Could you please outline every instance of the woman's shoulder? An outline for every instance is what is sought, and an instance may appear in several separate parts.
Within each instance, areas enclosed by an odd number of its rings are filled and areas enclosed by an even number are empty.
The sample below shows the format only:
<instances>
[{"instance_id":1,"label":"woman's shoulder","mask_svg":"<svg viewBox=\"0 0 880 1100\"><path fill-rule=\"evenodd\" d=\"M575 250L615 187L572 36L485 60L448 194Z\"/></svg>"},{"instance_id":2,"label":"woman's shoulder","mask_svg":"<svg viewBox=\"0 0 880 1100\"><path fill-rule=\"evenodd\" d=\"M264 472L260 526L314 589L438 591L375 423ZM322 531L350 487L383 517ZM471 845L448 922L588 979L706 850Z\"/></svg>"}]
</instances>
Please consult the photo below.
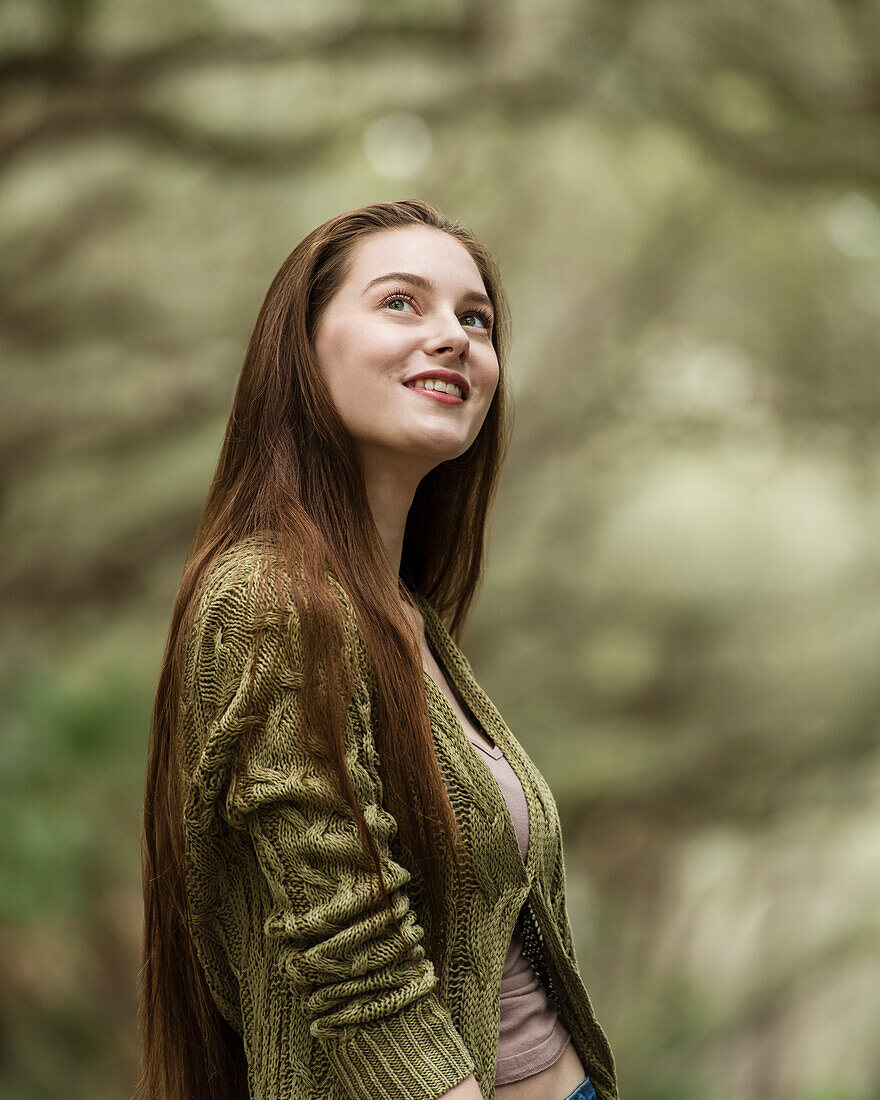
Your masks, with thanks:
<instances>
[{"instance_id":1,"label":"woman's shoulder","mask_svg":"<svg viewBox=\"0 0 880 1100\"><path fill-rule=\"evenodd\" d=\"M240 538L218 553L207 566L201 585L201 603L228 597L248 597L248 602L256 606L273 604L293 607L293 587L302 588L302 564L288 555L278 536L272 532L260 532ZM343 604L350 605L350 600L331 569L325 569L325 580Z\"/></svg>"},{"instance_id":2,"label":"woman's shoulder","mask_svg":"<svg viewBox=\"0 0 880 1100\"><path fill-rule=\"evenodd\" d=\"M239 538L215 555L208 568L206 576L213 586L226 586L245 585L249 582L253 583L261 573L276 569L285 562L279 538L270 532L260 533Z\"/></svg>"},{"instance_id":3,"label":"woman's shoulder","mask_svg":"<svg viewBox=\"0 0 880 1100\"><path fill-rule=\"evenodd\" d=\"M311 621L311 594L304 583L301 563L294 558L292 563L277 535L268 532L250 535L238 540L218 553L207 567L201 581L196 612L196 621L220 620L228 626L237 622L243 626L252 624L284 626L288 632L300 633L307 617ZM336 619L351 644L360 639L360 631L353 602L329 566L323 571L327 588L335 599L331 599L332 610L324 604L323 613Z\"/></svg>"},{"instance_id":4,"label":"woman's shoulder","mask_svg":"<svg viewBox=\"0 0 880 1100\"><path fill-rule=\"evenodd\" d=\"M279 602L267 593L271 578L277 575L277 567L280 563L277 549L269 538L250 536L228 546L215 555L205 566L197 586L195 616L196 623L218 616L224 619L236 618L248 612L267 611Z\"/></svg>"}]
</instances>

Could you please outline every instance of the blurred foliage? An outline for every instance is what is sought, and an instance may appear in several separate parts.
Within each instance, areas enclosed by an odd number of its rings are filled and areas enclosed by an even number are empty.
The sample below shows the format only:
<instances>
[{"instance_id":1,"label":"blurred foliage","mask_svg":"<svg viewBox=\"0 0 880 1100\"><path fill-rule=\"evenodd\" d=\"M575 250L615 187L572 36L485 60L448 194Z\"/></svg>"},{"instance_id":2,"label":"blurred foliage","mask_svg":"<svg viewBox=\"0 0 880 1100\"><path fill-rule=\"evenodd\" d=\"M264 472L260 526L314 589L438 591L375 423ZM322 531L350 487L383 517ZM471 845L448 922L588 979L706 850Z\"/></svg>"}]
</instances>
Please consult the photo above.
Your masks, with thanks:
<instances>
[{"instance_id":1,"label":"blurred foliage","mask_svg":"<svg viewBox=\"0 0 880 1100\"><path fill-rule=\"evenodd\" d=\"M149 716L174 593L217 454L248 336L271 278L296 241L327 217L369 201L420 196L467 223L499 256L512 302L516 432L494 519L486 584L464 643L482 683L551 784L563 815L571 917L584 979L617 1057L622 1095L631 1100L750 1097L866 1100L880 1095L880 844L878 736L880 389L880 6L855 0L771 0L763 5L553 0L548 4L330 0L326 3L9 0L0 8L0 347L6 398L2 408L2 792L7 824L0 849L0 1099L128 1097L136 1072L135 1014L140 942L140 815Z\"/></svg>"}]
</instances>

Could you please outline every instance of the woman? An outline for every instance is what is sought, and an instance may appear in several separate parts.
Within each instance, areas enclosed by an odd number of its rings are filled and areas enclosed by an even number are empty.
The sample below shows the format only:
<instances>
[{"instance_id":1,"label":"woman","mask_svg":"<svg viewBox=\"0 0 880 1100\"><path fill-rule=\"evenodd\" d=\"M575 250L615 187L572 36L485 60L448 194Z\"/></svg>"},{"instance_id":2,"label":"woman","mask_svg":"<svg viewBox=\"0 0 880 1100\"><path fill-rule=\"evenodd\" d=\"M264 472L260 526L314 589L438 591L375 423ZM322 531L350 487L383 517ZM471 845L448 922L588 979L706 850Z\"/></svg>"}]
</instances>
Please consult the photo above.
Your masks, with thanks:
<instances>
[{"instance_id":1,"label":"woman","mask_svg":"<svg viewBox=\"0 0 880 1100\"><path fill-rule=\"evenodd\" d=\"M309 234L284 261L264 300L248 347L218 465L178 592L153 717L144 818L145 933L141 999L144 1098L300 1100L556 1100L618 1097L613 1057L579 976L565 904L565 874L558 813L543 778L475 680L457 640L481 575L485 525L508 438L504 370L508 313L495 262L465 229L421 201L373 204L332 219Z\"/></svg>"}]
</instances>

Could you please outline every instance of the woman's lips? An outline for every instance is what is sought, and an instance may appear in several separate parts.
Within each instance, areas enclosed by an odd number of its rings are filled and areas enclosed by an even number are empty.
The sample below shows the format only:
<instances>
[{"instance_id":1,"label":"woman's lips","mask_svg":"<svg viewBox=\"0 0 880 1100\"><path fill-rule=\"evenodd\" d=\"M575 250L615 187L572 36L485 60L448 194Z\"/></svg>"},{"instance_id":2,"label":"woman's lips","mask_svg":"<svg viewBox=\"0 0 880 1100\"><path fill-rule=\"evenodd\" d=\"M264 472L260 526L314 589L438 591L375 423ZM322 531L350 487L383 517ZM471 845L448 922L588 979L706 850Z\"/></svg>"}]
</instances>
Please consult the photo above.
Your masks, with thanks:
<instances>
[{"instance_id":1,"label":"woman's lips","mask_svg":"<svg viewBox=\"0 0 880 1100\"><path fill-rule=\"evenodd\" d=\"M447 404L454 405L461 405L465 402L463 399L454 395L441 391L429 390L423 387L406 386L406 388L416 393L424 395L436 401Z\"/></svg>"}]
</instances>

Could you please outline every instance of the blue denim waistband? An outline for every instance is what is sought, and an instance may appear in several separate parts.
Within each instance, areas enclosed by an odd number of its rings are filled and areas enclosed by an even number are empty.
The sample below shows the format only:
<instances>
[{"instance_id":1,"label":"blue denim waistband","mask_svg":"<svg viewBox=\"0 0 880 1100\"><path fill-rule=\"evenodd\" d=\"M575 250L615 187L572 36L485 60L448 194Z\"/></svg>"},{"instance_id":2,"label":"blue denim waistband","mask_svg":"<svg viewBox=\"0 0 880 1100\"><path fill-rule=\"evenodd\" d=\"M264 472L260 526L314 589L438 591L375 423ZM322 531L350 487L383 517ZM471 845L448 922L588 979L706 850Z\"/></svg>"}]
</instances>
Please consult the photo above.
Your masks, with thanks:
<instances>
[{"instance_id":1,"label":"blue denim waistband","mask_svg":"<svg viewBox=\"0 0 880 1100\"><path fill-rule=\"evenodd\" d=\"M588 1075L586 1076L581 1084L572 1092L562 1100L596 1100L596 1093Z\"/></svg>"}]
</instances>

